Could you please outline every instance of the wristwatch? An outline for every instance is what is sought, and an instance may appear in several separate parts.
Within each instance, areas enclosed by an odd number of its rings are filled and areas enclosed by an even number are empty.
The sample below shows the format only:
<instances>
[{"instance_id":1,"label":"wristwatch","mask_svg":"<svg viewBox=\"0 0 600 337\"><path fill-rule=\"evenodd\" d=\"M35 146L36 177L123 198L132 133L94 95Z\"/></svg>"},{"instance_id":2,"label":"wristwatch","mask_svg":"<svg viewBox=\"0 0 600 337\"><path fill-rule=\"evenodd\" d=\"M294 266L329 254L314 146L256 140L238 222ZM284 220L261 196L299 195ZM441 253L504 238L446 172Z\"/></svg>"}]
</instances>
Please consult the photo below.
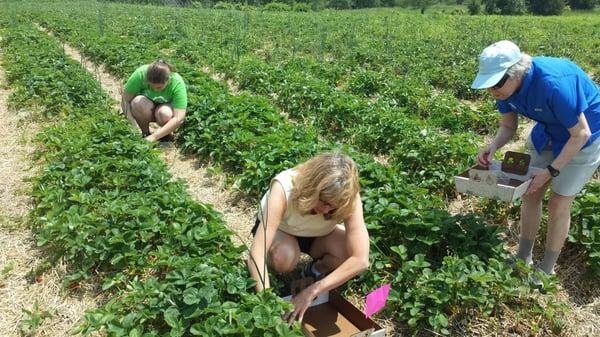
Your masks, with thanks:
<instances>
[{"instance_id":1,"label":"wristwatch","mask_svg":"<svg viewBox=\"0 0 600 337\"><path fill-rule=\"evenodd\" d=\"M561 172L557 169L555 169L551 164L547 166L547 168L549 171L552 177L557 177L560 173Z\"/></svg>"}]
</instances>

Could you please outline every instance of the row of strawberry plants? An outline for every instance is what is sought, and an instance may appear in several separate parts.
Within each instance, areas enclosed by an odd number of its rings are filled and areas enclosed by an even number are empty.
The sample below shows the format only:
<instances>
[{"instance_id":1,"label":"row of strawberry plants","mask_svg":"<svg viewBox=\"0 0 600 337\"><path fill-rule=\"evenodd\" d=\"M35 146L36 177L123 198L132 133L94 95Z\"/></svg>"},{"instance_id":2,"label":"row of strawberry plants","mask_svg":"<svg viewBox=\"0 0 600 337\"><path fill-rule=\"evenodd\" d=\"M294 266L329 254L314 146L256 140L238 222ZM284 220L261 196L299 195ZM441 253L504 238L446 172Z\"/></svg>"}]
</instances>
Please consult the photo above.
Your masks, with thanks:
<instances>
[{"instance_id":1,"label":"row of strawberry plants","mask_svg":"<svg viewBox=\"0 0 600 337\"><path fill-rule=\"evenodd\" d=\"M463 119L451 108L442 112L438 121L454 130L450 134L436 126L436 116L426 121L410 116L410 111L405 107L394 107L385 102L381 103L331 87L319 79L308 77L301 71L285 69L269 65L253 57L249 57L238 62L231 71L237 73L234 77L243 89L248 89L263 95L274 97L273 101L293 118L316 126L324 137L331 139L340 139L368 152L387 156L391 164L399 167L411 178L434 193L453 194L453 176L459 173L471 164L478 140L477 135L463 132L464 126L460 121L473 119ZM430 99L437 104L445 105L441 96ZM397 83L396 89L402 90L409 86L399 87L407 83ZM209 58L201 62L210 62Z\"/></svg>"},{"instance_id":2,"label":"row of strawberry plants","mask_svg":"<svg viewBox=\"0 0 600 337\"><path fill-rule=\"evenodd\" d=\"M497 236L497 229L486 226L483 220L470 216L451 217L448 213L429 209L441 204L438 198L430 198L426 190L417 188L408 183L400 172L376 163L373 158L347 149L360 165L366 220L373 235L372 268L358 279L356 287L366 289L385 281L391 282L401 291L393 293L390 314L406 322L413 328L429 325L440 331L445 331L449 316L470 308L479 308L485 311L504 302L518 299L524 287L519 279L510 276L496 278L497 273L509 275L507 267L502 261L503 252L502 243ZM208 156L237 176L239 187L257 198L258 191L264 189L272 175L282 168L290 166L323 149L331 148L332 144L320 141L312 128L293 128L266 99L249 95L231 96L224 86L213 81L205 74L196 70L197 66L178 60L177 65L189 83L190 101L189 116L179 135L185 146L204 156ZM68 40L84 37L88 41L85 48L91 55L102 55L102 50L110 49L114 53L131 53L122 38L96 38L82 27L60 36ZM465 288L457 285L450 292L439 282L445 278L459 280L469 279L469 286ZM427 293L404 291L409 287L426 287ZM63 16L59 27L68 26L68 20ZM47 23L53 30L53 25L50 19ZM141 58L154 58L150 56L140 55ZM403 268L404 264L415 268ZM460 308L455 311L448 308ZM131 64L124 67L135 67Z\"/></svg>"},{"instance_id":3,"label":"row of strawberry plants","mask_svg":"<svg viewBox=\"0 0 600 337\"><path fill-rule=\"evenodd\" d=\"M76 288L79 282L93 276L101 278L103 289L110 292L111 299L102 307L87 313L79 332L87 334L102 330L110 336L180 336L184 335L219 336L302 336L297 327L290 330L280 316L289 306L270 291L252 295L253 283L240 256L242 250L234 246L219 214L209 206L194 202L187 192L184 181L172 181L156 150L132 130L123 117L110 110L110 106L98 83L76 62L68 59L56 41L29 25L11 25L6 31L2 44L8 81L16 88L12 103L21 106L37 106L56 121L38 135L39 149L37 156L40 172L33 180L33 195L37 202L32 212L33 228L39 245L48 249L50 262L62 259L70 264L70 274L64 282L71 288Z\"/></svg>"},{"instance_id":4,"label":"row of strawberry plants","mask_svg":"<svg viewBox=\"0 0 600 337\"><path fill-rule=\"evenodd\" d=\"M427 83L440 90L447 90L458 98L483 97L482 92L470 90L469 86L477 66L477 55L485 45L502 38L512 38L526 51L536 54L570 57L597 76L600 59L595 50L598 33L594 28L598 21L597 15L584 16L539 18L525 17L512 18L500 17L473 17L440 15L420 17L393 10L378 11L326 12L307 15L303 13L269 13L255 12L170 10L164 9L170 22L181 20L197 23L192 30L182 25L175 34L175 38L181 38L180 32L187 34L199 43L218 46L220 54L227 55L229 60L234 60L247 53L254 53L277 64L304 57L324 62L327 66L306 68L310 74L327 79L330 83L347 82L351 75L363 69L379 72L386 72L390 77L411 78ZM168 33L160 33L160 27L145 29L144 34L161 39ZM582 34L574 27L584 27L590 34ZM110 5L100 9L113 14ZM142 7L129 6L135 12Z\"/></svg>"},{"instance_id":5,"label":"row of strawberry plants","mask_svg":"<svg viewBox=\"0 0 600 337\"><path fill-rule=\"evenodd\" d=\"M314 59L334 61L338 74L349 74L361 69L389 71L390 75L407 76L422 80L439 89L447 90L460 98L482 97L481 92L470 90L469 86L477 66L477 55L485 45L501 39L512 38L525 50L533 54L554 55L572 58L597 76L600 58L595 51L598 33L594 28L598 21L597 16L536 18L528 17L474 17L443 15L427 16L416 16L393 10L325 13L307 15L300 13L211 13L199 14L198 19L208 23L227 36L240 36L239 40L231 37L219 45L226 52L234 46L243 51L256 51L274 61L286 61L301 55L307 55ZM575 27L582 27L591 34L582 35ZM210 30L202 33L210 35Z\"/></svg>"},{"instance_id":6,"label":"row of strawberry plants","mask_svg":"<svg viewBox=\"0 0 600 337\"><path fill-rule=\"evenodd\" d=\"M598 275L600 275L600 212L597 211L600 210L600 181L596 181L588 184L581 194L574 202L571 221L572 227L569 234L568 240L573 243L583 246L587 256L587 265Z\"/></svg>"},{"instance_id":7,"label":"row of strawberry plants","mask_svg":"<svg viewBox=\"0 0 600 337\"><path fill-rule=\"evenodd\" d=\"M400 77L393 76L388 68L373 70L362 68L353 69L345 78L336 78L334 84L322 75L328 67L335 67L334 62L320 62L309 57L297 57L279 62L267 61L262 56L249 53L232 62L215 63L217 69L226 73L238 83L241 89L246 89L265 95L275 95L274 101L284 109L295 113L295 118L305 118L309 115L317 115L322 125L327 128L327 115L347 115L347 110L351 109L354 114L362 115L373 110L381 110L409 120L421 120L423 124L442 129L453 134L459 134L469 130L486 135L496 124L496 117L492 110L475 111L467 105L462 103L447 91L439 90L417 78L408 75ZM213 63L220 51L217 46L211 51L204 47L193 50L204 58L198 60L204 63ZM330 100L330 104L326 101L317 106L315 100L323 98ZM335 106L332 102L348 102L346 106ZM180 52L185 49L181 45Z\"/></svg>"},{"instance_id":8,"label":"row of strawberry plants","mask_svg":"<svg viewBox=\"0 0 600 337\"><path fill-rule=\"evenodd\" d=\"M436 127L435 117L425 121L410 116L411 112L405 106L399 107L392 106L385 101L381 103L335 88L318 78L308 76L300 69L307 64L301 62L288 68L270 65L253 56L243 57L224 71L230 73L242 89L247 89L264 96L272 98L276 105L296 120L313 125L317 128L322 136L328 139L341 140L369 153L386 155L392 165L396 166L413 180L435 193L453 194L453 176L469 166L476 151L477 135L465 132L460 120L474 120L460 118L453 108L445 109L438 114L438 122L455 131L450 135ZM205 46L197 47L188 43L179 43L174 49L178 54L182 53L202 64L214 64L217 56L213 55L206 58L202 56L209 49ZM443 100L439 97L429 101L444 105ZM402 92L409 86L400 87L401 83L396 83L396 89Z\"/></svg>"}]
</instances>

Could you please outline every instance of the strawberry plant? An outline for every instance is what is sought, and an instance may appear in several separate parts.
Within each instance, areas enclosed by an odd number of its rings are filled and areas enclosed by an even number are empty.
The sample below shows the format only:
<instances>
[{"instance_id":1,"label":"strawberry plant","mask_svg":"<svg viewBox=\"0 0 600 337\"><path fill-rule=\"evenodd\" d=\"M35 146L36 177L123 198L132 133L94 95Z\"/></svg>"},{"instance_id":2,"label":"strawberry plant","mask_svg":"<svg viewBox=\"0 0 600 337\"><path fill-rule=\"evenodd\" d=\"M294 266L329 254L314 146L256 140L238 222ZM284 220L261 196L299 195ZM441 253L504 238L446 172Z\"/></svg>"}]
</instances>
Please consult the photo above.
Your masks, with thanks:
<instances>
[{"instance_id":1,"label":"strawberry plant","mask_svg":"<svg viewBox=\"0 0 600 337\"><path fill-rule=\"evenodd\" d=\"M588 184L574 202L572 210L572 216L570 232L568 237L568 241L582 245L588 256L587 264L596 275L600 275L600 214L597 212L600 207L600 184L597 182L588 183Z\"/></svg>"}]
</instances>

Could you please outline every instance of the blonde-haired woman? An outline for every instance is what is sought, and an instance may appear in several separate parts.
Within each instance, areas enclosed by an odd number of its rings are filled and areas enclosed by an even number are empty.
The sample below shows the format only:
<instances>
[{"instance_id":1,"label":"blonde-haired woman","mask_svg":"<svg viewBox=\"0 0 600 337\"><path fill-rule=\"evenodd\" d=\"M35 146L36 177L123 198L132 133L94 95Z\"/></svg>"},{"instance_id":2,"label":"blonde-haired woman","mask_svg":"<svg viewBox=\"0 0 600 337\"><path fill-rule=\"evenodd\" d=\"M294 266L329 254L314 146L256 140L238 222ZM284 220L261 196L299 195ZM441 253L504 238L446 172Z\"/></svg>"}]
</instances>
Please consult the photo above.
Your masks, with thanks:
<instances>
[{"instance_id":1,"label":"blonde-haired woman","mask_svg":"<svg viewBox=\"0 0 600 337\"><path fill-rule=\"evenodd\" d=\"M187 93L185 84L181 76L175 72L173 67L163 60L157 60L155 63L139 66L129 78L122 90L121 108L123 112L133 127L139 127L144 137L149 141L164 140L172 139L171 135L183 122L186 114L187 102ZM149 122L155 122L161 127L151 134L149 128Z\"/></svg>"},{"instance_id":2,"label":"blonde-haired woman","mask_svg":"<svg viewBox=\"0 0 600 337\"><path fill-rule=\"evenodd\" d=\"M293 168L284 171L275 176L268 191L261 200L261 206L253 232L254 238L250 251L248 265L251 276L257 281L256 287L259 292L270 286L267 265L278 272L288 272L294 269L303 251L314 259L308 269L319 280L291 299L295 309L286 318L290 324L296 319L302 320L305 311L316 296L339 286L368 267L369 247L369 239L363 216L357 167L351 158L340 152L332 152L319 155Z\"/></svg>"}]
</instances>

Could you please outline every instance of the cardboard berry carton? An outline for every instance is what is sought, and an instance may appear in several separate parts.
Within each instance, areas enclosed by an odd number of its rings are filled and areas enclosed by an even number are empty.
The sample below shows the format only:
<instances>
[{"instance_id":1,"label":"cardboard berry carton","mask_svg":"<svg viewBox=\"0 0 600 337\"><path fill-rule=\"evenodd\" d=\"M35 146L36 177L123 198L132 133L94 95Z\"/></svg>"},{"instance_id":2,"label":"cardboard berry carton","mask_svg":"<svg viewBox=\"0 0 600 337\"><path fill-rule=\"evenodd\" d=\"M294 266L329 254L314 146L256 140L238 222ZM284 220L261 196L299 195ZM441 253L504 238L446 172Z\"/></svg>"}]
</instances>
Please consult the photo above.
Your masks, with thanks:
<instances>
[{"instance_id":1,"label":"cardboard berry carton","mask_svg":"<svg viewBox=\"0 0 600 337\"><path fill-rule=\"evenodd\" d=\"M386 331L368 317L351 303L345 299L335 290L320 295L314 300L309 308L305 313L301 325L305 336L310 337L385 337ZM292 282L291 289L292 294L283 298L290 301L293 296L312 283L312 278L306 278Z\"/></svg>"},{"instance_id":2,"label":"cardboard berry carton","mask_svg":"<svg viewBox=\"0 0 600 337\"><path fill-rule=\"evenodd\" d=\"M518 153L510 151L506 153L503 161L492 160L490 167L485 167L476 165L456 176L455 177L455 184L457 192L480 196L503 201L513 202L523 195L527 190L532 179L532 173L541 169L530 166L530 156L527 154Z\"/></svg>"}]
</instances>

